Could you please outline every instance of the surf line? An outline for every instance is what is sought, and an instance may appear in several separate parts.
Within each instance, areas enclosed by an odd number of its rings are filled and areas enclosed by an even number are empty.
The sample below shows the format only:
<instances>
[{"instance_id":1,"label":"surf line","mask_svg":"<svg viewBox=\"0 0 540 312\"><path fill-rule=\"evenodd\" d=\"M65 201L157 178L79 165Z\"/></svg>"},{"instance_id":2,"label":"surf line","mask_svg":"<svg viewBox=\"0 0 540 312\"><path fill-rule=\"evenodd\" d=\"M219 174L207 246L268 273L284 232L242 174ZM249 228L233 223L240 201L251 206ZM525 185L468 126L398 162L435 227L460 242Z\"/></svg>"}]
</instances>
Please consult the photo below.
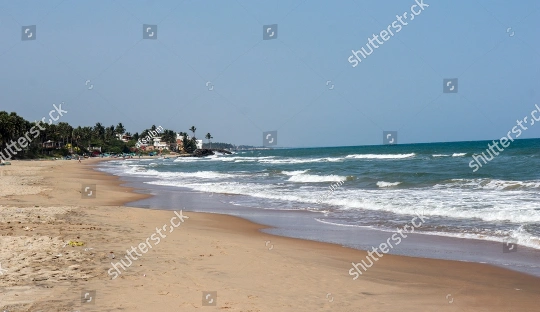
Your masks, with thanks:
<instances>
[{"instance_id":1,"label":"surf line","mask_svg":"<svg viewBox=\"0 0 540 312\"><path fill-rule=\"evenodd\" d=\"M336 189L344 184L344 181L339 181L335 183L334 183L329 186L329 191L328 191L324 194L321 195L317 200L317 204L323 203L322 202L322 201L328 198Z\"/></svg>"}]
</instances>

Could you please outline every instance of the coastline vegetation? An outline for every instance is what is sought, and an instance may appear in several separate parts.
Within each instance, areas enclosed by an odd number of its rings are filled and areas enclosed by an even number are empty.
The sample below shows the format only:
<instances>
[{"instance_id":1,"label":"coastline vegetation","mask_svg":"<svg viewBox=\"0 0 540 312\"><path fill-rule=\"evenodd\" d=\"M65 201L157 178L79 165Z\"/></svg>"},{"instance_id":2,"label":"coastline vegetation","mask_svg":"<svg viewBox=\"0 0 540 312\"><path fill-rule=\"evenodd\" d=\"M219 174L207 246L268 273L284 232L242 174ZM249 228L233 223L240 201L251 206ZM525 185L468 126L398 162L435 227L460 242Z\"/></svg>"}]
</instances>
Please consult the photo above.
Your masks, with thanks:
<instances>
[{"instance_id":1,"label":"coastline vegetation","mask_svg":"<svg viewBox=\"0 0 540 312\"><path fill-rule=\"evenodd\" d=\"M94 126L74 127L64 121L57 124L40 123L39 134L22 148L16 150L11 159L29 159L55 157L67 157L73 155L88 156L129 154L134 155L151 155L159 153L167 154L171 153L190 154L197 150L196 127L192 126L189 130L193 134L190 138L186 132L178 132L168 129L163 129L159 134L159 139L150 134L156 132L157 127L153 125L139 133L132 134L126 130L122 123L115 125L105 126L98 121ZM10 147L10 143L16 142L27 134L29 130L36 127L37 123L26 120L14 112L0 111L0 152ZM235 149L234 145L226 143L211 143L212 135L208 132L205 137L214 148L223 149ZM138 148L136 145L139 140L148 136L153 137L148 143ZM154 142L162 143L156 149ZM202 148L206 148L207 144L203 144Z\"/></svg>"}]
</instances>

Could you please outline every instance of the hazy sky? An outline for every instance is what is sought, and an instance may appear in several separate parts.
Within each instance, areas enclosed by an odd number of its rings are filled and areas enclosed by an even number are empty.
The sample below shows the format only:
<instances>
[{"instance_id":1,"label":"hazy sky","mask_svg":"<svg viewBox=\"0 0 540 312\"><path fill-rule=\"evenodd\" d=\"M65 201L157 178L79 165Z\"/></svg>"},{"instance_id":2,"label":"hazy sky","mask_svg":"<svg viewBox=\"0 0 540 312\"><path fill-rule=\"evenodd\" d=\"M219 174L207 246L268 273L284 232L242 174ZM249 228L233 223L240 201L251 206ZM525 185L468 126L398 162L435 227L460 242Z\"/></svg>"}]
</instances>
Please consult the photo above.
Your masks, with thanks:
<instances>
[{"instance_id":1,"label":"hazy sky","mask_svg":"<svg viewBox=\"0 0 540 312\"><path fill-rule=\"evenodd\" d=\"M278 147L295 147L381 144L383 130L398 130L398 143L498 139L532 111L540 99L540 1L462 0L427 0L423 11L354 68L348 60L352 50L360 50L374 34L378 34L414 5L416 0L345 1L305 0L255 1L251 0L105 1L44 0L32 1L1 0L0 5L0 110L13 111L30 120L41 119L59 102L68 113L60 119L73 125L92 126L98 121L107 126L121 122L132 134L153 125L184 132L195 124L198 138L210 131L216 142L262 145L262 131L278 130ZM443 78L458 78L458 93L443 93ZM277 39L263 41L263 25L278 24ZM143 24L157 25L157 40L143 39ZM36 25L35 40L22 40L22 26ZM540 137L538 126L525 131L522 138Z\"/></svg>"}]
</instances>

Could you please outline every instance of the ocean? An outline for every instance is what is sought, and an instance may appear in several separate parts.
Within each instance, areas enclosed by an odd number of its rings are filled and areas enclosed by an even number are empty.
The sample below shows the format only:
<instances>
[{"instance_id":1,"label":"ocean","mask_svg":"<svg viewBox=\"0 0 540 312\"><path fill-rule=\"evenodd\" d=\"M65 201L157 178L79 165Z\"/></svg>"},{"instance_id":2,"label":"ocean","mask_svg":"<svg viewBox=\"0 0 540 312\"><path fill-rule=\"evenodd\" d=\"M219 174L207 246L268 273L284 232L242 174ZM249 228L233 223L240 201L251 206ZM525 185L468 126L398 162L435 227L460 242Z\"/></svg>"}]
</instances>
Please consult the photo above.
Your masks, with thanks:
<instances>
[{"instance_id":1,"label":"ocean","mask_svg":"<svg viewBox=\"0 0 540 312\"><path fill-rule=\"evenodd\" d=\"M490 141L314 148L303 148L239 151L231 155L216 155L205 158L134 159L108 161L100 169L124 177L144 177L147 185L185 188L210 194L227 194L228 203L238 206L281 211L285 214L295 210L317 212L314 219L318 222L337 227L362 227L391 232L411 221L416 213L429 217L429 221L414 229L416 233L500 242L509 241L535 249L540 249L540 139L518 140L474 173L469 165L473 155L485 153Z\"/></svg>"}]
</instances>

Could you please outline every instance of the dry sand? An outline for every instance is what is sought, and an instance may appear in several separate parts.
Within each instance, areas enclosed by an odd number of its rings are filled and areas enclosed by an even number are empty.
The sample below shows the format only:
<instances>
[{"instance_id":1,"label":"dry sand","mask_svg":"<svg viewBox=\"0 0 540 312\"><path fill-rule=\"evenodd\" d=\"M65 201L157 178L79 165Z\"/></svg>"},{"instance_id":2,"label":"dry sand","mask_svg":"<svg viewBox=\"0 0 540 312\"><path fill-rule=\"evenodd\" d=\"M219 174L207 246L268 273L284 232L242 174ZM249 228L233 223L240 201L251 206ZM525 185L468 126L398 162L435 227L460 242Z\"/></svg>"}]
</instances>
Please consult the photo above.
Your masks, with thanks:
<instances>
[{"instance_id":1,"label":"dry sand","mask_svg":"<svg viewBox=\"0 0 540 312\"><path fill-rule=\"evenodd\" d=\"M156 311L194 311L207 310L234 311L516 311L539 311L540 279L489 265L386 255L356 281L347 273L352 263L366 258L366 252L329 244L273 236L258 232L263 227L232 216L184 212L189 218L171 233L166 227L166 237L113 280L107 272L131 247L142 243L175 216L174 212L124 207L123 203L145 197L119 185L118 179L91 169L96 160L84 160L82 165L75 161L13 161L11 166L0 166L0 266L0 311ZM97 184L97 198L82 198L82 184ZM204 291L217 291L216 306L203 306ZM90 303L81 302L83 291L93 298Z\"/></svg>"}]
</instances>

